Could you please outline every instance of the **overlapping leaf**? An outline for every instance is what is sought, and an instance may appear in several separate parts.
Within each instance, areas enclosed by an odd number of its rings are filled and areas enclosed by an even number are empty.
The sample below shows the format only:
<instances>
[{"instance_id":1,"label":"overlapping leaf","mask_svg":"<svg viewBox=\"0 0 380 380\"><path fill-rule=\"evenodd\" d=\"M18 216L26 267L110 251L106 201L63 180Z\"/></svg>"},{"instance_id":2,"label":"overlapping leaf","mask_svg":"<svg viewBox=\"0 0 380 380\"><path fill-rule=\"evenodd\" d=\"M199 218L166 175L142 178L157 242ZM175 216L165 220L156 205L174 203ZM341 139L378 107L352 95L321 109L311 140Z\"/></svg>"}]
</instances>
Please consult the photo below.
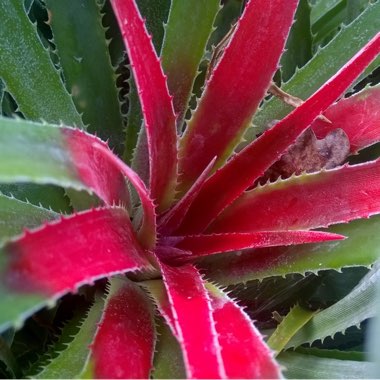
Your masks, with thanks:
<instances>
[{"instance_id":1,"label":"overlapping leaf","mask_svg":"<svg viewBox=\"0 0 380 380\"><path fill-rule=\"evenodd\" d=\"M326 83L312 96L289 115L235 156L222 168L207 180L199 195L193 203L180 229L181 233L196 233L204 230L209 224L220 212L234 201L239 195L256 181L281 155L311 123L316 117L335 101L372 61L380 53L380 32L363 48L332 78ZM226 182L229 186L225 187Z\"/></svg>"},{"instance_id":2,"label":"overlapping leaf","mask_svg":"<svg viewBox=\"0 0 380 380\"><path fill-rule=\"evenodd\" d=\"M132 69L139 93L147 134L149 152L150 174L150 190L152 198L156 200L160 210L166 209L173 201L177 175L177 139L175 123L175 117L171 98L169 94L164 74L148 33L134 1L113 0L112 4L127 48Z\"/></svg>"},{"instance_id":3,"label":"overlapping leaf","mask_svg":"<svg viewBox=\"0 0 380 380\"><path fill-rule=\"evenodd\" d=\"M292 0L287 2L275 1L252 0L248 3L243 16L239 21L229 44L207 83L196 110L188 124L187 129L181 141L180 156L180 166L182 189L187 190L194 181L203 171L213 157L217 156L219 166L224 162L240 139L249 121L263 97L276 70L294 14L297 2ZM231 73L234 73L234 81L231 86ZM271 37L276 34L276 38Z\"/></svg>"},{"instance_id":4,"label":"overlapping leaf","mask_svg":"<svg viewBox=\"0 0 380 380\"><path fill-rule=\"evenodd\" d=\"M144 251L138 243L131 226L128 213L123 208L110 208L88 211L53 222L30 232L26 230L23 237L4 246L0 251L1 265L1 282L0 293L2 301L1 306L0 323L3 328L8 326L10 322L20 322L31 312L44 305L47 301L56 299L65 293L77 290L80 285L92 283L99 278L106 277L112 274L141 270L152 270L152 266L147 259Z\"/></svg>"}]
</instances>

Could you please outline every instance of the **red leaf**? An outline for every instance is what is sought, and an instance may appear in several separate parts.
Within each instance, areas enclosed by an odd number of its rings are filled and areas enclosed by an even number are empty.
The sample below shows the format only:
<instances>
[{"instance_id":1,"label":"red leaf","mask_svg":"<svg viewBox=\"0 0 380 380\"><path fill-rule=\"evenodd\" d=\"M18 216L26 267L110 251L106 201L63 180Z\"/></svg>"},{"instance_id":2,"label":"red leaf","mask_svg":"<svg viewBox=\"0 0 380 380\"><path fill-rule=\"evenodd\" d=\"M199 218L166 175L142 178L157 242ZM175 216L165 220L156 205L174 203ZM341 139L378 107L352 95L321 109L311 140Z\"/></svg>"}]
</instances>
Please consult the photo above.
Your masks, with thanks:
<instances>
[{"instance_id":1,"label":"red leaf","mask_svg":"<svg viewBox=\"0 0 380 380\"><path fill-rule=\"evenodd\" d=\"M314 131L319 138L324 138L332 129L339 128L343 129L349 138L351 146L351 152L354 153L364 148L380 141L380 115L379 111L380 97L380 87L376 87L366 89L348 98L341 100L327 109L324 114L332 123L327 123L317 119L313 122L312 127Z\"/></svg>"},{"instance_id":2,"label":"red leaf","mask_svg":"<svg viewBox=\"0 0 380 380\"><path fill-rule=\"evenodd\" d=\"M178 249L191 252L191 256L183 255L177 256L177 260L190 260L202 256L206 256L219 253L246 249L251 248L260 248L274 246L280 246L327 241L336 240L340 240L345 238L341 235L326 232L312 231L266 231L265 232L243 233L231 233L207 235L198 235L178 237L169 237L165 239L165 242L172 244Z\"/></svg>"},{"instance_id":3,"label":"red leaf","mask_svg":"<svg viewBox=\"0 0 380 380\"><path fill-rule=\"evenodd\" d=\"M112 0L112 5L122 33L139 93L148 139L150 167L150 187L151 195L157 202L160 210L166 209L173 200L177 174L177 140L174 111L171 98L168 91L166 80L161 67L159 59L156 54L151 40L134 0Z\"/></svg>"},{"instance_id":4,"label":"red leaf","mask_svg":"<svg viewBox=\"0 0 380 380\"><path fill-rule=\"evenodd\" d=\"M342 94L379 53L380 49L380 32L344 66L341 70L306 101L273 127L232 158L226 165L207 180L199 195L191 206L179 231L180 234L192 234L201 232L219 215L221 211L229 205L261 176L291 145L297 138L311 123L314 119Z\"/></svg>"},{"instance_id":5,"label":"red leaf","mask_svg":"<svg viewBox=\"0 0 380 380\"><path fill-rule=\"evenodd\" d=\"M262 337L251 321L241 308L222 292L215 289L211 289L210 293L213 311L219 342L222 348L222 355L227 377L232 378L267 379L281 378L280 368L273 358L273 354L264 342Z\"/></svg>"},{"instance_id":6,"label":"red leaf","mask_svg":"<svg viewBox=\"0 0 380 380\"><path fill-rule=\"evenodd\" d=\"M96 143L103 146L107 150L109 149L105 143L96 137L86 133L78 129L68 128L60 128L64 137L66 146L70 153L76 170L81 181L90 188L108 205L119 204L129 205L129 195L124 176L103 154L93 149L93 144Z\"/></svg>"},{"instance_id":7,"label":"red leaf","mask_svg":"<svg viewBox=\"0 0 380 380\"><path fill-rule=\"evenodd\" d=\"M209 164L193 185L183 197L160 219L159 226L159 232L167 235L176 229L178 225L180 225L184 218L193 201L199 193L201 189L212 169L216 160L216 156Z\"/></svg>"},{"instance_id":8,"label":"red leaf","mask_svg":"<svg viewBox=\"0 0 380 380\"><path fill-rule=\"evenodd\" d=\"M213 232L245 232L275 230L306 229L326 227L332 224L347 222L354 219L363 218L380 213L380 160L353 166L346 166L318 173L307 174L259 187L242 195L235 203L225 210L209 228Z\"/></svg>"},{"instance_id":9,"label":"red leaf","mask_svg":"<svg viewBox=\"0 0 380 380\"><path fill-rule=\"evenodd\" d=\"M225 378L224 369L221 360L220 351L215 330L214 321L212 317L210 302L201 277L197 270L190 265L174 268L161 263L161 268L174 320L175 330L183 352L187 374L189 378Z\"/></svg>"},{"instance_id":10,"label":"red leaf","mask_svg":"<svg viewBox=\"0 0 380 380\"><path fill-rule=\"evenodd\" d=\"M57 296L68 291L74 291L81 285L91 283L96 279L106 277L112 274L147 269L152 269L137 241L131 226L128 213L124 209L118 208L97 209L80 213L46 225L31 232L26 231L24 236L17 241L7 244L3 250L8 260L8 265L2 276L4 282L11 289L22 292L40 292L44 294Z\"/></svg>"},{"instance_id":11,"label":"red leaf","mask_svg":"<svg viewBox=\"0 0 380 380\"><path fill-rule=\"evenodd\" d=\"M95 151L101 152L103 156L107 158L115 167L129 179L135 188L141 200L144 213L143 220L138 232L139 241L145 248L153 248L156 242L156 220L155 207L153 202L150 198L144 183L137 174L107 148L103 145L94 142L93 147Z\"/></svg>"},{"instance_id":12,"label":"red leaf","mask_svg":"<svg viewBox=\"0 0 380 380\"><path fill-rule=\"evenodd\" d=\"M231 151L240 139L252 116L269 87L271 79L278 67L278 63L290 28L297 5L297 0L251 0L248 4L226 49L207 84L203 95L183 137L180 150L180 168L182 187L186 190L203 171L213 157L217 156L221 164L226 158L226 150Z\"/></svg>"},{"instance_id":13,"label":"red leaf","mask_svg":"<svg viewBox=\"0 0 380 380\"><path fill-rule=\"evenodd\" d=\"M120 379L125 378L149 378L153 363L153 356L155 340L154 323L151 306L146 294L136 285L126 279L118 279L118 284L116 289L111 293L111 297L108 301L94 342L91 347L94 372L95 378L116 378ZM115 279L111 282L115 283Z\"/></svg>"}]
</instances>

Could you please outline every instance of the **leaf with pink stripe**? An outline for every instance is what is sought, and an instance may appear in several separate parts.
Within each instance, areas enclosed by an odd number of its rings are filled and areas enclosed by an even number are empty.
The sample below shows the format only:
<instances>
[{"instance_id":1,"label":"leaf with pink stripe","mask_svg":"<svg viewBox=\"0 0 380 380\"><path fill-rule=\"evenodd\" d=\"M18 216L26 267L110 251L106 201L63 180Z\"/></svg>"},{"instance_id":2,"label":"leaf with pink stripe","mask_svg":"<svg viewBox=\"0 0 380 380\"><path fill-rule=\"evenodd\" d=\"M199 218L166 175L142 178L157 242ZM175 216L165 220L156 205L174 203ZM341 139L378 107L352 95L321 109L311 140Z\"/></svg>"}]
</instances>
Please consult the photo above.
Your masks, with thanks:
<instances>
[{"instance_id":1,"label":"leaf with pink stripe","mask_svg":"<svg viewBox=\"0 0 380 380\"><path fill-rule=\"evenodd\" d=\"M161 263L161 268L164 282L170 305L178 339L182 349L188 378L224 378L225 374L215 328L215 324L212 315L210 301L202 279L199 273L193 266L189 265L178 267L170 267Z\"/></svg>"},{"instance_id":2,"label":"leaf with pink stripe","mask_svg":"<svg viewBox=\"0 0 380 380\"><path fill-rule=\"evenodd\" d=\"M276 362L271 351L264 341L263 338L252 322L242 309L224 293L209 282L206 286L209 291L219 342L222 348L222 356L226 372L226 378L270 379L281 378L280 366Z\"/></svg>"},{"instance_id":3,"label":"leaf with pink stripe","mask_svg":"<svg viewBox=\"0 0 380 380\"><path fill-rule=\"evenodd\" d=\"M308 229L324 227L334 224L347 222L354 219L365 218L380 213L380 160L352 166L346 166L326 171L292 177L286 180L279 180L274 183L259 187L242 195L235 203L225 210L209 228L213 232L243 232L298 229Z\"/></svg>"},{"instance_id":4,"label":"leaf with pink stripe","mask_svg":"<svg viewBox=\"0 0 380 380\"><path fill-rule=\"evenodd\" d=\"M152 198L157 202L159 210L163 210L169 207L173 200L177 177L177 144L176 123L172 100L167 87L166 79L161 68L160 61L155 52L152 42L134 0L112 0L111 2L122 33L139 93L148 139L150 170L150 189Z\"/></svg>"},{"instance_id":5,"label":"leaf with pink stripe","mask_svg":"<svg viewBox=\"0 0 380 380\"><path fill-rule=\"evenodd\" d=\"M179 230L180 234L192 234L201 232L229 205L260 177L294 142L301 133L311 124L313 120L334 102L352 83L380 52L380 32L352 58L345 66L306 101L286 117L231 159L227 164L208 179L192 205ZM228 183L228 188L224 185Z\"/></svg>"},{"instance_id":6,"label":"leaf with pink stripe","mask_svg":"<svg viewBox=\"0 0 380 380\"><path fill-rule=\"evenodd\" d=\"M2 301L2 312L0 316L0 325L14 321L20 314L24 320L28 313L43 306L48 300L54 300L68 292L76 292L81 285L91 284L97 279L107 277L113 274L145 270L150 272L153 268L136 238L130 222L128 213L123 208L109 208L86 211L52 222L34 230L25 232L21 238L4 246L0 252L1 261L0 266L1 274L0 293Z\"/></svg>"},{"instance_id":7,"label":"leaf with pink stripe","mask_svg":"<svg viewBox=\"0 0 380 380\"><path fill-rule=\"evenodd\" d=\"M91 345L91 356L86 374L96 378L113 378L117 379L130 378L149 378L153 365L153 358L155 342L155 333L153 309L150 301L145 292L137 285L125 278L113 278L111 282L110 292L107 299L105 309L94 341Z\"/></svg>"},{"instance_id":8,"label":"leaf with pink stripe","mask_svg":"<svg viewBox=\"0 0 380 380\"><path fill-rule=\"evenodd\" d=\"M178 252L186 251L191 252L191 255L179 255L171 258L180 262L192 260L203 256L207 256L215 254L253 248L260 248L274 246L283 246L337 240L343 240L344 236L327 232L311 231L262 231L264 232L242 233L225 233L205 235L200 235L172 237L168 237L162 240L163 243L170 244L179 250Z\"/></svg>"},{"instance_id":9,"label":"leaf with pink stripe","mask_svg":"<svg viewBox=\"0 0 380 380\"><path fill-rule=\"evenodd\" d=\"M297 0L284 1L280 0L251 0L247 5L243 15L238 22L234 33L219 62L216 66L210 79L206 84L204 93L181 141L180 152L180 167L182 190L187 190L214 157L218 157L219 167L230 154L241 138L259 104L266 92L277 68L293 18L297 5Z\"/></svg>"}]
</instances>

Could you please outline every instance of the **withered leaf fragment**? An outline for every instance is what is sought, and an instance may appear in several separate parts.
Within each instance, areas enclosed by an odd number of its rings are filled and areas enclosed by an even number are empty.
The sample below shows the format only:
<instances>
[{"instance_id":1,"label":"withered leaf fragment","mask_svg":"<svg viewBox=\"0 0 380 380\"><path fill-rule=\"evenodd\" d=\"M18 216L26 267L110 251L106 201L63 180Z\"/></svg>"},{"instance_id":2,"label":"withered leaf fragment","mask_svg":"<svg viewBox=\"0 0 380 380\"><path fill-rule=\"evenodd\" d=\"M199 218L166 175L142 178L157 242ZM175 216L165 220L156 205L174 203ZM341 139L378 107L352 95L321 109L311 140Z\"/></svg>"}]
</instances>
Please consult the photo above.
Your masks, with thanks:
<instances>
[{"instance_id":1,"label":"withered leaf fragment","mask_svg":"<svg viewBox=\"0 0 380 380\"><path fill-rule=\"evenodd\" d=\"M338 166L343 163L349 154L350 150L350 143L347 135L342 129L338 128L333 130L322 139L318 139L312 129L308 128L296 141L282 157L271 167L267 171L259 183L264 183L268 180L273 181L280 177L287 178L294 174L300 174L303 172L315 172L324 168L331 169Z\"/></svg>"}]
</instances>

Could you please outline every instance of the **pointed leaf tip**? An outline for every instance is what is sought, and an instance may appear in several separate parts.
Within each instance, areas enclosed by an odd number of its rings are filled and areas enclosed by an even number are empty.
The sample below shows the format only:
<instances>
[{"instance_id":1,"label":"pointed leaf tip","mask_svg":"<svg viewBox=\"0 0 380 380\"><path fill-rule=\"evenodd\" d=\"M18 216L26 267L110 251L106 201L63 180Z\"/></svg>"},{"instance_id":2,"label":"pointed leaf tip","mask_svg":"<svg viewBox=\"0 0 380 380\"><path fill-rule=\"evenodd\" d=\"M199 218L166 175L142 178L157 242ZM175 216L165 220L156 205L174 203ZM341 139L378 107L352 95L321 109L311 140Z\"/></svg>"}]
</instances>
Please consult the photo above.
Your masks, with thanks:
<instances>
[{"instance_id":1,"label":"pointed leaf tip","mask_svg":"<svg viewBox=\"0 0 380 380\"><path fill-rule=\"evenodd\" d=\"M202 190L196 198L179 229L180 234L192 234L201 232L229 205L236 199L264 173L294 142L301 133L327 108L343 93L380 52L380 33L379 33L365 46L338 72L307 100L286 117L236 155L222 168L207 180ZM226 187L227 182L230 186Z\"/></svg>"},{"instance_id":2,"label":"pointed leaf tip","mask_svg":"<svg viewBox=\"0 0 380 380\"><path fill-rule=\"evenodd\" d=\"M221 166L238 143L253 114L264 96L275 72L289 32L297 5L297 0L284 1L280 0L251 0L247 5L243 14L226 46L216 48L217 53L222 55L206 85L204 92L183 136L180 147L180 171L183 191L187 190L204 169L214 156L218 156L218 166ZM231 83L231 73L233 73L233 83Z\"/></svg>"},{"instance_id":3,"label":"pointed leaf tip","mask_svg":"<svg viewBox=\"0 0 380 380\"><path fill-rule=\"evenodd\" d=\"M177 175L177 140L175 116L171 98L169 94L165 77L161 68L160 61L155 52L152 42L134 0L112 0L112 5L121 30L128 53L140 97L147 134L149 151L150 173L150 192L153 199L157 202L159 210L165 210L173 201Z\"/></svg>"}]
</instances>

